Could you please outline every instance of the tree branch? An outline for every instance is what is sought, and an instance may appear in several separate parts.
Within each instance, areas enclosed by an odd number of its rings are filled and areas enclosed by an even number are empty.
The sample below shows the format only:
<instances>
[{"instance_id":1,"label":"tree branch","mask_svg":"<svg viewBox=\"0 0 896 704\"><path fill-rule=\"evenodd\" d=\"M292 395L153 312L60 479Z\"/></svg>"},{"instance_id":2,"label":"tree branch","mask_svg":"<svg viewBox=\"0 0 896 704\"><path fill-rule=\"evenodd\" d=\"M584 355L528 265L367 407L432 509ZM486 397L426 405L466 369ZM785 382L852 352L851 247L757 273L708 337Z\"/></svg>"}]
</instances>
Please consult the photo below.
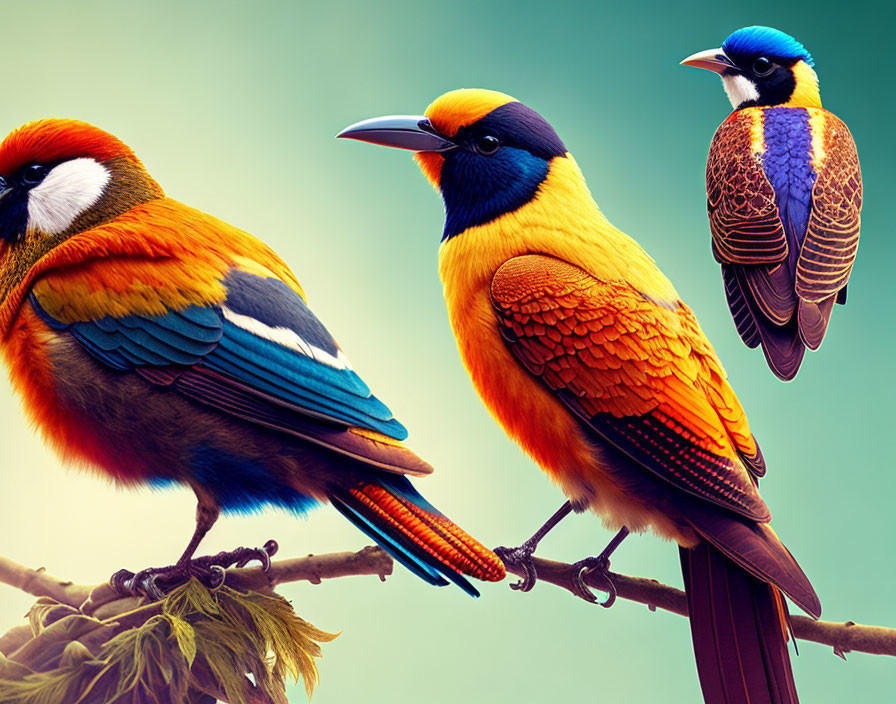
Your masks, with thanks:
<instances>
[{"instance_id":1,"label":"tree branch","mask_svg":"<svg viewBox=\"0 0 896 704\"><path fill-rule=\"evenodd\" d=\"M874 626L860 625L850 621L839 623L819 621L800 615L792 615L793 632L797 638L831 646L840 657L851 651L882 655L896 656L896 629ZM652 579L637 578L611 572L609 576L616 588L618 597L645 604L652 610L659 608L684 616L689 615L685 592ZM574 593L573 582L578 569L570 564L533 557L539 581L548 582ZM609 587L605 578L597 573L585 573L583 580L587 586L606 592ZM523 568L519 565L511 563L506 565L508 572L525 577Z\"/></svg>"},{"instance_id":2,"label":"tree branch","mask_svg":"<svg viewBox=\"0 0 896 704\"><path fill-rule=\"evenodd\" d=\"M378 547L368 546L357 552L343 552L274 561L266 574L260 567L228 569L225 583L230 587L246 591L270 591L279 584L297 581L307 581L318 585L322 580L355 575L377 575L382 580L392 574L393 564L391 557ZM102 620L114 615L120 620L126 614L146 607L142 599L131 597L122 598L106 583L95 586L81 585L49 575L43 568L32 569L0 556L0 581L37 597L47 597Z\"/></svg>"},{"instance_id":3,"label":"tree branch","mask_svg":"<svg viewBox=\"0 0 896 704\"><path fill-rule=\"evenodd\" d=\"M322 580L355 575L378 575L382 581L392 573L393 561L381 548L369 546L357 552L342 552L275 561L267 574L258 567L227 570L226 585L242 590L270 591L280 584L297 581L307 581L318 585ZM114 618L118 629L127 626L131 621L140 622L146 618L146 610L154 607L136 598L121 598L105 584L94 586L76 584L49 575L43 568L31 569L0 556L0 581L38 597L49 597L101 620ZM802 615L793 615L792 620L795 637L831 646L840 655L851 651L896 656L896 629L856 624L850 621L839 623L816 621ZM685 592L654 580L628 576L610 572L619 597L685 616L688 612ZM538 579L572 591L576 569L573 565L534 557ZM17 627L0 638L0 652L8 653L27 639L30 631L25 627ZM583 579L588 586L604 591L609 588L603 575L587 572ZM521 566L507 564L508 572L523 576Z\"/></svg>"}]
</instances>

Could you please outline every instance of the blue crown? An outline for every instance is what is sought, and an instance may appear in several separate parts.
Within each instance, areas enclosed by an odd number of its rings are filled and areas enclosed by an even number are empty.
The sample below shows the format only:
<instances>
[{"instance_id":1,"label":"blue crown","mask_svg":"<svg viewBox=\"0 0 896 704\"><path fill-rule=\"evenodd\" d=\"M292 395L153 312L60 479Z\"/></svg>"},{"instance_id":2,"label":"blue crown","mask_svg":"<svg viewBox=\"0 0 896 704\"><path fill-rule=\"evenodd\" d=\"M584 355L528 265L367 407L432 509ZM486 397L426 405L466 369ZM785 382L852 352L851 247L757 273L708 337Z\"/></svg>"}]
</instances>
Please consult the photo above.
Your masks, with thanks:
<instances>
[{"instance_id":1,"label":"blue crown","mask_svg":"<svg viewBox=\"0 0 896 704\"><path fill-rule=\"evenodd\" d=\"M783 59L801 59L814 68L814 62L810 54L800 42L784 32L766 26L751 26L737 30L727 37L722 46L723 51L730 56L755 56L759 55Z\"/></svg>"}]
</instances>

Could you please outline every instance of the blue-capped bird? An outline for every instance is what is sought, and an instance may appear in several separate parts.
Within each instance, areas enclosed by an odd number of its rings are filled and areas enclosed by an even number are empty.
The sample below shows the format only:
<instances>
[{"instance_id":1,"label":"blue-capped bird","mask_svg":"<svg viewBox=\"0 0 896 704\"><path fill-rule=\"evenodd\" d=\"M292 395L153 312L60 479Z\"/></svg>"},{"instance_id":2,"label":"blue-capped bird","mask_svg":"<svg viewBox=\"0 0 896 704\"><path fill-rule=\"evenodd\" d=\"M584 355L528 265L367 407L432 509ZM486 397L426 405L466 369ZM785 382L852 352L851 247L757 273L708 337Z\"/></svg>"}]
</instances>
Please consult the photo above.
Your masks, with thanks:
<instances>
[{"instance_id":1,"label":"blue-capped bird","mask_svg":"<svg viewBox=\"0 0 896 704\"><path fill-rule=\"evenodd\" d=\"M771 370L784 381L795 378L807 348L816 350L824 338L834 303L845 304L847 285L858 248L862 199L862 180L857 150L848 128L838 117L823 109L813 58L801 43L781 30L753 25L733 32L719 48L693 54L680 63L718 73L734 110L716 131L710 149L706 172L708 209L714 256L721 266L728 303L741 339L751 348L761 345Z\"/></svg>"}]
</instances>

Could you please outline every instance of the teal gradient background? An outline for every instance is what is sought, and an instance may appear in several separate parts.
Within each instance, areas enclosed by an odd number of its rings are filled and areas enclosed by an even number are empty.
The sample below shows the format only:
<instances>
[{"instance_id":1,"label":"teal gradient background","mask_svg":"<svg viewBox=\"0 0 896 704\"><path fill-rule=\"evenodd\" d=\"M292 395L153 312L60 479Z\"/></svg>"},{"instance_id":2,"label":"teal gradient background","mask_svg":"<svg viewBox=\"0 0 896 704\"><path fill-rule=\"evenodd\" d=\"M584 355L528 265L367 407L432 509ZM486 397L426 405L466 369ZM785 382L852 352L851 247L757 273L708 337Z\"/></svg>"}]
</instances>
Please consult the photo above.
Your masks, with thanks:
<instances>
[{"instance_id":1,"label":"teal gradient background","mask_svg":"<svg viewBox=\"0 0 896 704\"><path fill-rule=\"evenodd\" d=\"M409 427L412 447L437 467L436 475L417 483L427 497L486 544L518 544L563 501L560 493L495 425L470 386L449 328L435 267L443 214L438 200L407 154L332 139L346 124L380 114L421 112L438 94L457 87L486 87L508 92L543 113L576 156L604 213L652 254L697 315L724 362L770 465L762 488L778 530L817 587L827 619L896 626L894 419L893 230L894 146L891 38L896 12L892 3L724 3L409 2L372 3L178 2L3 2L0 133L40 116L76 117L98 124L128 142L171 196L230 221L269 242L296 269L314 307L373 389ZM693 51L718 46L731 30L755 22L779 27L803 41L816 58L825 105L846 120L858 143L866 185L862 243L845 308L837 308L821 352L808 355L797 381L783 385L738 339L724 302L718 267L711 258L702 173L710 137L729 109L717 77L677 64ZM302 617L341 636L326 647L315 703L594 701L688 703L700 699L686 619L623 601L604 611L546 584L523 596L503 584L487 585L476 602L455 589L433 589L400 569L385 583L363 577L282 587ZM121 491L83 473L66 469L29 429L5 379L0 386L0 554L80 582L99 582L119 568L166 564L180 553L192 529L194 500L189 492ZM803 643L793 665L803 702L893 702L896 666L892 659L851 653L845 663L820 644ZM367 540L330 508L299 521L275 512L220 521L203 547L209 552L277 537L284 556L362 547ZM631 537L614 558L614 569L681 585L676 548L651 536ZM542 555L571 561L599 551L610 536L594 517L572 517L543 543ZM0 630L18 624L33 599L0 586ZM290 689L293 701L305 700L300 686Z\"/></svg>"}]
</instances>

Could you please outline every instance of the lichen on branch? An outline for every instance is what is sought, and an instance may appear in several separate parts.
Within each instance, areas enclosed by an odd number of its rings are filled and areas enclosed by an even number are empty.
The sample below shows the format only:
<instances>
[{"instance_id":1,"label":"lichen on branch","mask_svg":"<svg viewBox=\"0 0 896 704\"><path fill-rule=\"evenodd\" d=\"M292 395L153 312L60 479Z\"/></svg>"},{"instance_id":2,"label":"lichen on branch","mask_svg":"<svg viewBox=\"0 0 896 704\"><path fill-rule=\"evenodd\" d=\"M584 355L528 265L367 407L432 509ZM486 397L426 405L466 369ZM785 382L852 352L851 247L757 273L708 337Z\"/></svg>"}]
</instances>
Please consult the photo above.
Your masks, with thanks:
<instances>
[{"instance_id":1,"label":"lichen on branch","mask_svg":"<svg viewBox=\"0 0 896 704\"><path fill-rule=\"evenodd\" d=\"M33 637L0 662L0 704L81 704L112 701L126 703L165 701L198 703L219 700L235 704L286 704L285 684L288 679L303 680L309 697L319 678L315 660L322 655L320 645L337 636L318 629L296 615L288 601L279 596L252 592L243 593L225 586L213 592L193 580L172 591L163 601L139 607L116 618L101 620L43 596L28 614Z\"/></svg>"},{"instance_id":2,"label":"lichen on branch","mask_svg":"<svg viewBox=\"0 0 896 704\"><path fill-rule=\"evenodd\" d=\"M105 700L125 704L151 702L255 704L286 704L286 681L303 679L309 698L318 678L316 659L322 655L320 645L337 637L319 629L297 616L288 602L272 590L280 583L303 580L318 584L324 579L354 575L376 575L383 579L392 572L392 559L379 548L368 547L360 551L276 561L267 573L258 568L229 569L224 586L212 591L193 580L174 590L163 601L149 602L140 598L118 596L106 583L95 587L74 584L0 557L0 580L40 598L28 613L28 625L15 627L0 638L0 704L86 704Z\"/></svg>"}]
</instances>

